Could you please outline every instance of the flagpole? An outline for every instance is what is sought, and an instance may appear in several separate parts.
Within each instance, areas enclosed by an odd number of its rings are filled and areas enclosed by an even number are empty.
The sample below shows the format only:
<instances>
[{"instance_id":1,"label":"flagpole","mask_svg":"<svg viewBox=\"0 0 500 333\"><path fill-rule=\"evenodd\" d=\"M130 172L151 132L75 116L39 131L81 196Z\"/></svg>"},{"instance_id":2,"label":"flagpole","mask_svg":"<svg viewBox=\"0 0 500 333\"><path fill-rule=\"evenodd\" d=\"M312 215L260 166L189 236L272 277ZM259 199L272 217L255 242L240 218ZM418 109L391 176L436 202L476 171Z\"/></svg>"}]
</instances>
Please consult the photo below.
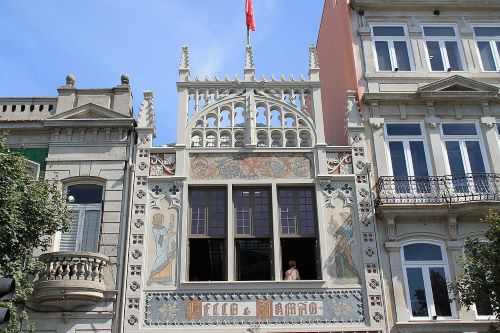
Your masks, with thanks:
<instances>
[{"instance_id":1,"label":"flagpole","mask_svg":"<svg viewBox=\"0 0 500 333\"><path fill-rule=\"evenodd\" d=\"M250 46L250 30L247 26L247 45Z\"/></svg>"}]
</instances>

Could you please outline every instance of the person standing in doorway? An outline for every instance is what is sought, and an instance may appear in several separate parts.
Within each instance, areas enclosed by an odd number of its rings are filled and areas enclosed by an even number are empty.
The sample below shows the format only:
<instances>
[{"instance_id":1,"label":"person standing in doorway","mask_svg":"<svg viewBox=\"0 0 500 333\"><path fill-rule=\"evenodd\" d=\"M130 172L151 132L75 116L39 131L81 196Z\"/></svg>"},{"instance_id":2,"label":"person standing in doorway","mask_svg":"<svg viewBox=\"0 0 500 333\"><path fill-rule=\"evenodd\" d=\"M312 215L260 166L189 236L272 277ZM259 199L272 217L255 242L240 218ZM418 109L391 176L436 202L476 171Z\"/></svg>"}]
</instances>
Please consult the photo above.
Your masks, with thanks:
<instances>
[{"instance_id":1,"label":"person standing in doorway","mask_svg":"<svg viewBox=\"0 0 500 333\"><path fill-rule=\"evenodd\" d=\"M297 268L296 267L296 261L291 260L290 262L289 260L289 268L285 273L284 281L285 280L300 280L300 274Z\"/></svg>"}]
</instances>

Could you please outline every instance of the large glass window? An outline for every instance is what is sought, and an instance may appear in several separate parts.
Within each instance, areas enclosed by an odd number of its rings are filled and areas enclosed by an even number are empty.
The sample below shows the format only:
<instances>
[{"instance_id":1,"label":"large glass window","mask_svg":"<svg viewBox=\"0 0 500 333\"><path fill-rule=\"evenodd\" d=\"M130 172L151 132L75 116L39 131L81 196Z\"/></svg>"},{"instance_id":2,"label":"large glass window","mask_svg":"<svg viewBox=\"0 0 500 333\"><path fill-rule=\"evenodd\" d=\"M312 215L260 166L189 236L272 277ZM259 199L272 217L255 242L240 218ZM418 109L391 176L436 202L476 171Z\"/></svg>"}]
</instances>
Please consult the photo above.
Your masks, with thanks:
<instances>
[{"instance_id":1,"label":"large glass window","mask_svg":"<svg viewBox=\"0 0 500 333\"><path fill-rule=\"evenodd\" d=\"M456 30L454 26L424 26L423 29L427 52L429 66L432 71L464 71L462 56L461 55L462 51L457 36Z\"/></svg>"},{"instance_id":2,"label":"large glass window","mask_svg":"<svg viewBox=\"0 0 500 333\"><path fill-rule=\"evenodd\" d=\"M396 193L409 193L413 192L423 193L427 193L431 191L430 185L428 177L429 173L424 139L420 123L386 123L386 134L392 171L394 177Z\"/></svg>"},{"instance_id":3,"label":"large glass window","mask_svg":"<svg viewBox=\"0 0 500 333\"><path fill-rule=\"evenodd\" d=\"M406 290L408 294L409 306L411 311L412 317L417 318L429 319L433 317L440 318L448 318L453 316L451 297L447 287L448 275L448 269L441 245L426 243L413 243L403 246L402 256L404 273L406 281Z\"/></svg>"},{"instance_id":4,"label":"large glass window","mask_svg":"<svg viewBox=\"0 0 500 333\"><path fill-rule=\"evenodd\" d=\"M443 139L449 168L452 177L452 181L455 192L460 193L467 193L471 191L479 192L483 192L487 191L488 183L488 179L483 175L486 171L486 167L482 151L480 139L478 134L477 125L474 123L443 123L441 126Z\"/></svg>"},{"instance_id":5,"label":"large glass window","mask_svg":"<svg viewBox=\"0 0 500 333\"><path fill-rule=\"evenodd\" d=\"M237 280L270 280L273 278L272 269L273 258L272 245L272 232L270 194L270 189L262 188L233 188L234 200L235 228L236 264Z\"/></svg>"},{"instance_id":6,"label":"large glass window","mask_svg":"<svg viewBox=\"0 0 500 333\"><path fill-rule=\"evenodd\" d=\"M79 184L67 187L67 192L68 206L69 210L72 215L72 221L70 231L61 233L59 248L60 251L75 251L98 252L103 192L102 186L91 184Z\"/></svg>"},{"instance_id":7,"label":"large glass window","mask_svg":"<svg viewBox=\"0 0 500 333\"><path fill-rule=\"evenodd\" d=\"M483 71L500 71L500 26L495 27L491 26L476 26L478 27L473 27L477 48Z\"/></svg>"},{"instance_id":8,"label":"large glass window","mask_svg":"<svg viewBox=\"0 0 500 333\"><path fill-rule=\"evenodd\" d=\"M226 280L227 271L226 266L226 189L190 189L189 194L190 213L189 226L189 281L217 281Z\"/></svg>"},{"instance_id":9,"label":"large glass window","mask_svg":"<svg viewBox=\"0 0 500 333\"><path fill-rule=\"evenodd\" d=\"M377 59L377 69L380 71L411 71L412 69L410 57L410 49L405 27L403 26L372 26L372 36Z\"/></svg>"},{"instance_id":10,"label":"large glass window","mask_svg":"<svg viewBox=\"0 0 500 333\"><path fill-rule=\"evenodd\" d=\"M313 188L292 188L284 187L278 189L278 198L280 218L281 245L282 263L282 274L290 268L288 264L292 261L296 262L301 278L307 280L319 279L319 250L317 236L317 226L315 197Z\"/></svg>"}]
</instances>

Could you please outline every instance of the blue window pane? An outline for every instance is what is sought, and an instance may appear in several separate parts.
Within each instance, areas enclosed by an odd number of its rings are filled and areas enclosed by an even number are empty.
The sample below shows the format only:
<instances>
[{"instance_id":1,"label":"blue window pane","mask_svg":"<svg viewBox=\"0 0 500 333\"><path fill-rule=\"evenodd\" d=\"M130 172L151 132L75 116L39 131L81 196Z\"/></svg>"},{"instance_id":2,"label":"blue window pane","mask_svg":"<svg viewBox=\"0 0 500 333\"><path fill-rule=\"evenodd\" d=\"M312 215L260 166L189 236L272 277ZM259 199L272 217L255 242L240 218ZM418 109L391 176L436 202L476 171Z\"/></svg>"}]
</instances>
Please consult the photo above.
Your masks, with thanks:
<instances>
[{"instance_id":1,"label":"blue window pane","mask_svg":"<svg viewBox=\"0 0 500 333\"><path fill-rule=\"evenodd\" d=\"M446 141L445 144L447 152L450 169L452 175L461 175L465 174L465 170L460 149L459 141Z\"/></svg>"},{"instance_id":2,"label":"blue window pane","mask_svg":"<svg viewBox=\"0 0 500 333\"><path fill-rule=\"evenodd\" d=\"M378 66L380 71L392 71L392 67L390 57L388 45L388 43L384 41L376 41L375 44L377 54Z\"/></svg>"},{"instance_id":3,"label":"blue window pane","mask_svg":"<svg viewBox=\"0 0 500 333\"><path fill-rule=\"evenodd\" d=\"M404 151L403 142L389 142L389 146L391 157L393 173L394 177L407 177L408 175L405 156Z\"/></svg>"},{"instance_id":4,"label":"blue window pane","mask_svg":"<svg viewBox=\"0 0 500 333\"><path fill-rule=\"evenodd\" d=\"M475 36L490 37L500 37L500 27L474 27L474 30Z\"/></svg>"},{"instance_id":5,"label":"blue window pane","mask_svg":"<svg viewBox=\"0 0 500 333\"><path fill-rule=\"evenodd\" d=\"M422 141L411 141L409 143L412 157L412 161L414 173L414 176L421 177L426 177L429 175L428 172L425 152L424 145Z\"/></svg>"},{"instance_id":6,"label":"blue window pane","mask_svg":"<svg viewBox=\"0 0 500 333\"><path fill-rule=\"evenodd\" d=\"M496 126L498 134L500 134L500 123L497 123Z\"/></svg>"},{"instance_id":7,"label":"blue window pane","mask_svg":"<svg viewBox=\"0 0 500 333\"><path fill-rule=\"evenodd\" d=\"M421 135L421 129L419 124L386 124L387 134L388 135L390 136L395 135L403 136L412 135Z\"/></svg>"},{"instance_id":8,"label":"blue window pane","mask_svg":"<svg viewBox=\"0 0 500 333\"><path fill-rule=\"evenodd\" d=\"M378 27L373 27L373 32L374 36L405 36L404 28L403 27L385 26L376 26Z\"/></svg>"},{"instance_id":9,"label":"blue window pane","mask_svg":"<svg viewBox=\"0 0 500 333\"><path fill-rule=\"evenodd\" d=\"M453 27L425 27L423 28L424 32L424 36L455 36L455 31Z\"/></svg>"},{"instance_id":10,"label":"blue window pane","mask_svg":"<svg viewBox=\"0 0 500 333\"><path fill-rule=\"evenodd\" d=\"M426 297L425 288L421 268L406 268L407 275L410 300L411 304L412 314L415 317L428 317L428 311Z\"/></svg>"},{"instance_id":11,"label":"blue window pane","mask_svg":"<svg viewBox=\"0 0 500 333\"><path fill-rule=\"evenodd\" d=\"M462 71L463 69L459 51L458 44L457 42L451 42L447 41L446 43L445 41L445 46L447 53L449 65L451 70L456 71Z\"/></svg>"},{"instance_id":12,"label":"blue window pane","mask_svg":"<svg viewBox=\"0 0 500 333\"><path fill-rule=\"evenodd\" d=\"M72 195L74 199L71 203L77 204L100 203L102 202L103 187L98 185L88 184L80 184L76 185L68 186L67 193L68 197Z\"/></svg>"},{"instance_id":13,"label":"blue window pane","mask_svg":"<svg viewBox=\"0 0 500 333\"><path fill-rule=\"evenodd\" d=\"M479 143L478 141L466 141L465 143L467 150L470 165L472 174L473 173L481 173L485 172L485 167L482 156Z\"/></svg>"},{"instance_id":14,"label":"blue window pane","mask_svg":"<svg viewBox=\"0 0 500 333\"><path fill-rule=\"evenodd\" d=\"M438 316L448 317L452 315L451 310L450 302L444 268L440 267L435 268L429 268L429 272L434 303L436 314Z\"/></svg>"},{"instance_id":15,"label":"blue window pane","mask_svg":"<svg viewBox=\"0 0 500 333\"><path fill-rule=\"evenodd\" d=\"M434 71L444 71L444 65L439 45L439 42L426 42L431 68Z\"/></svg>"},{"instance_id":16,"label":"blue window pane","mask_svg":"<svg viewBox=\"0 0 500 333\"><path fill-rule=\"evenodd\" d=\"M475 124L471 123L443 123L442 126L443 134L446 135L476 135L477 133Z\"/></svg>"},{"instance_id":17,"label":"blue window pane","mask_svg":"<svg viewBox=\"0 0 500 333\"><path fill-rule=\"evenodd\" d=\"M397 60L397 66L398 70L403 71L409 71L411 70L408 52L406 42L402 41L395 41L394 43L394 47Z\"/></svg>"},{"instance_id":18,"label":"blue window pane","mask_svg":"<svg viewBox=\"0 0 500 333\"><path fill-rule=\"evenodd\" d=\"M496 71L496 67L495 65L493 53L489 42L483 41L478 41L477 43L479 52L481 59L482 64L485 71Z\"/></svg>"},{"instance_id":19,"label":"blue window pane","mask_svg":"<svg viewBox=\"0 0 500 333\"><path fill-rule=\"evenodd\" d=\"M440 246L434 244L422 243L416 243L414 244L410 244L403 247L404 251L404 257L406 261L421 261L438 260L442 260L442 255Z\"/></svg>"}]
</instances>

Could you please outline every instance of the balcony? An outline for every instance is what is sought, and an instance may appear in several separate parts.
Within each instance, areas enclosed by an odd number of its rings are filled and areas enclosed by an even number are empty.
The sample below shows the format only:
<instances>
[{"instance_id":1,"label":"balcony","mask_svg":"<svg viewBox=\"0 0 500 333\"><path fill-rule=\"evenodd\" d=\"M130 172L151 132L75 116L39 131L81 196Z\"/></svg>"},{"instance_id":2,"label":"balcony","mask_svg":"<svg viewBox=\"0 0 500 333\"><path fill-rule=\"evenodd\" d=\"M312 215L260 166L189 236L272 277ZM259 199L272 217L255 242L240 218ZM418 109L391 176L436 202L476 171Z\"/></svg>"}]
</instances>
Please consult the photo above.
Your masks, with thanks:
<instances>
[{"instance_id":1,"label":"balcony","mask_svg":"<svg viewBox=\"0 0 500 333\"><path fill-rule=\"evenodd\" d=\"M500 174L486 173L468 173L470 174L447 176L411 177L380 177L376 185L377 195L377 201L376 203L379 208L385 205L425 205L434 204L449 205L473 202L481 202L500 201Z\"/></svg>"},{"instance_id":2,"label":"balcony","mask_svg":"<svg viewBox=\"0 0 500 333\"><path fill-rule=\"evenodd\" d=\"M43 306L54 307L66 311L71 310L76 307L86 305L92 305L100 301L107 299L106 292L106 285L104 281L103 271L110 259L106 256L98 253L65 251L63 252L54 252L42 254L39 259L45 263L45 268L35 281L34 292L33 297Z\"/></svg>"}]
</instances>

